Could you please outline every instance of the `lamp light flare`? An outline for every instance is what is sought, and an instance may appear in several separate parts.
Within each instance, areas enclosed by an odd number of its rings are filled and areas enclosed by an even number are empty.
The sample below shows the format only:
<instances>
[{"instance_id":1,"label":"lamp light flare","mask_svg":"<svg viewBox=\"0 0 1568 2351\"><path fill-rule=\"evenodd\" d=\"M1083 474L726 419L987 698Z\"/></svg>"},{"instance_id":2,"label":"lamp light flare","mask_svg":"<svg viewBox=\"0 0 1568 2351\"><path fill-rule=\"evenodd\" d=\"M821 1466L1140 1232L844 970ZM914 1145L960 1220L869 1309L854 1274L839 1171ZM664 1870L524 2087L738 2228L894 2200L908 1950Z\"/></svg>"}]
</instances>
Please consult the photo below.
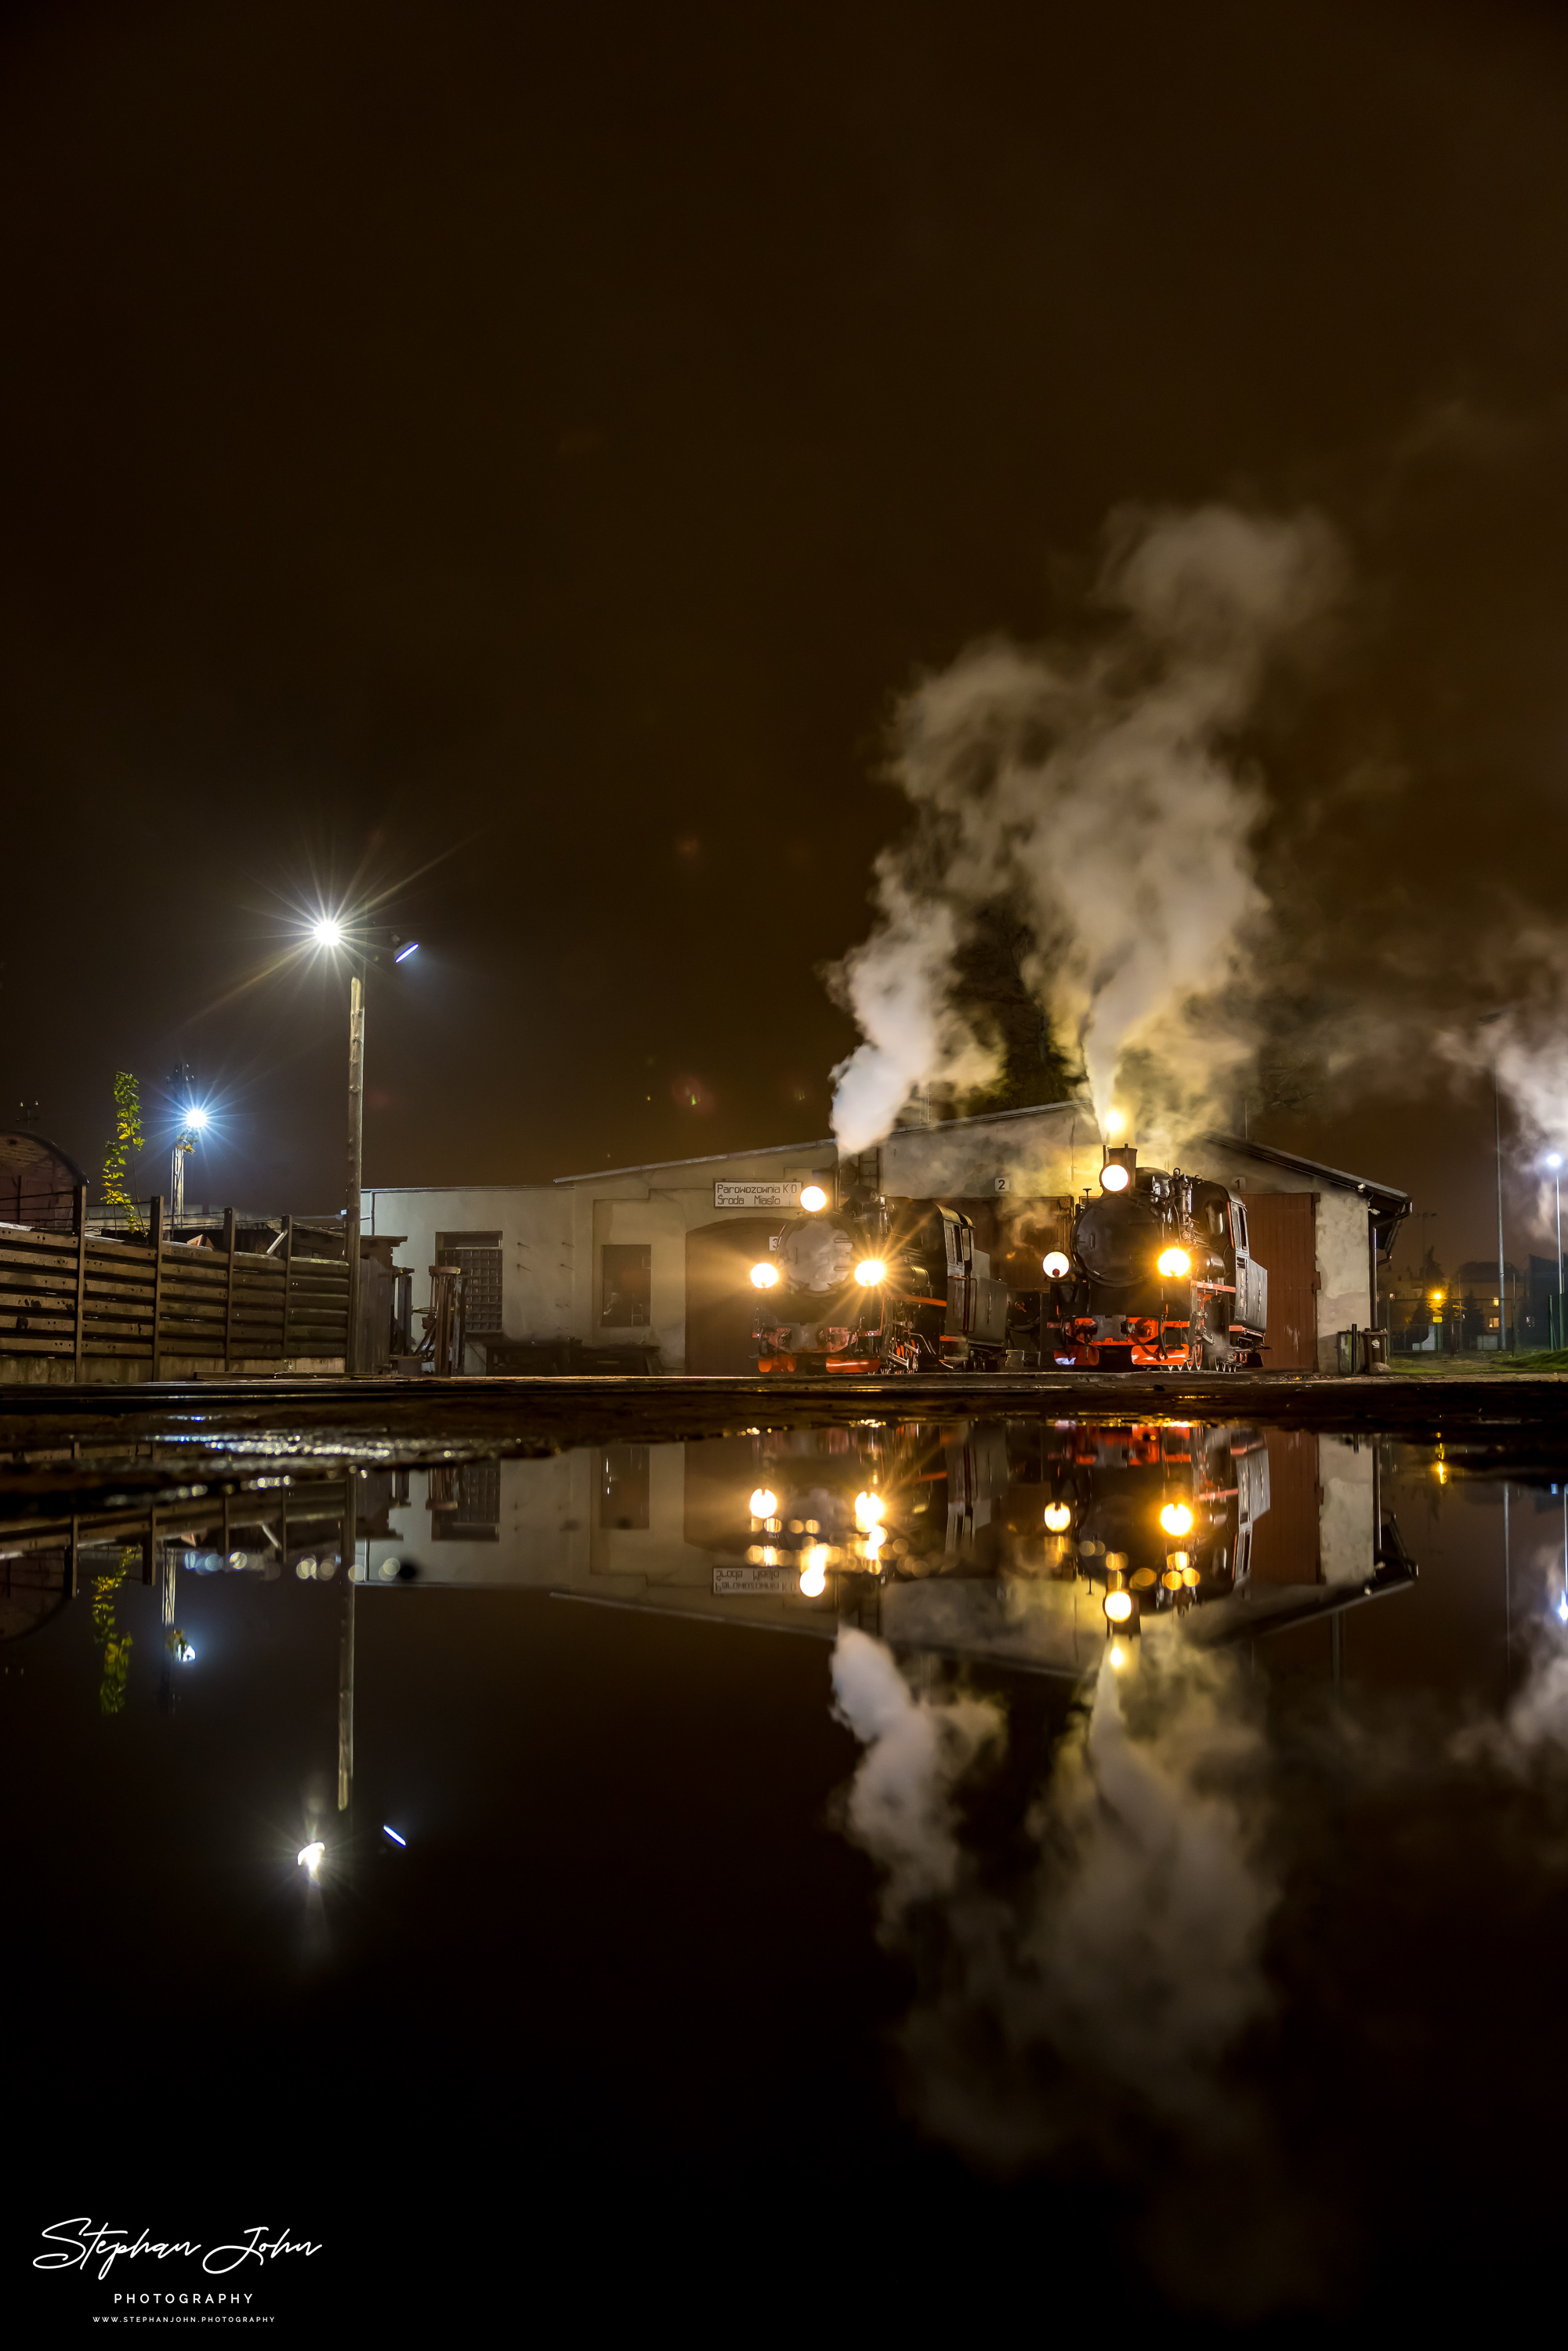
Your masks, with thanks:
<instances>
[{"instance_id":1,"label":"lamp light flare","mask_svg":"<svg viewBox=\"0 0 1568 2351\"><path fill-rule=\"evenodd\" d=\"M1100 1182L1103 1190L1111 1193L1120 1193L1127 1188L1131 1179L1129 1172L1125 1165L1119 1162L1111 1162L1103 1168Z\"/></svg>"},{"instance_id":2,"label":"lamp light flare","mask_svg":"<svg viewBox=\"0 0 1568 2351\"><path fill-rule=\"evenodd\" d=\"M341 924L333 917L323 917L313 925L311 935L319 946L331 948L341 945L344 935Z\"/></svg>"},{"instance_id":3,"label":"lamp light flare","mask_svg":"<svg viewBox=\"0 0 1568 2351\"><path fill-rule=\"evenodd\" d=\"M1563 1155L1553 1153L1547 1155L1544 1164L1548 1168L1556 1171L1561 1169L1563 1164Z\"/></svg>"},{"instance_id":4,"label":"lamp light flare","mask_svg":"<svg viewBox=\"0 0 1568 2351\"><path fill-rule=\"evenodd\" d=\"M853 1507L857 1526L863 1531L878 1526L885 1514L885 1507L883 1498L873 1490L864 1490L856 1495Z\"/></svg>"},{"instance_id":5,"label":"lamp light flare","mask_svg":"<svg viewBox=\"0 0 1568 2351\"><path fill-rule=\"evenodd\" d=\"M1060 1250L1053 1250L1046 1255L1042 1261L1042 1270L1047 1278L1054 1281L1066 1279L1071 1271L1071 1262L1066 1254Z\"/></svg>"},{"instance_id":6,"label":"lamp light flare","mask_svg":"<svg viewBox=\"0 0 1568 2351\"><path fill-rule=\"evenodd\" d=\"M407 1840L396 1831L389 1825L383 1823L382 1832L383 1835L399 1846L406 1849Z\"/></svg>"},{"instance_id":7,"label":"lamp light flare","mask_svg":"<svg viewBox=\"0 0 1568 2351\"><path fill-rule=\"evenodd\" d=\"M779 1273L776 1266L767 1261L761 1261L752 1267L749 1277L752 1286L761 1290L770 1290L778 1284Z\"/></svg>"},{"instance_id":8,"label":"lamp light flare","mask_svg":"<svg viewBox=\"0 0 1568 2351\"><path fill-rule=\"evenodd\" d=\"M750 1514L757 1519L766 1520L775 1517L779 1509L778 1497L770 1489L759 1488L753 1490L749 1499Z\"/></svg>"},{"instance_id":9,"label":"lamp light flare","mask_svg":"<svg viewBox=\"0 0 1568 2351\"><path fill-rule=\"evenodd\" d=\"M322 1841L315 1840L301 1848L297 1856L298 1865L303 1866L311 1877L315 1877L319 1872L325 1854L325 1846Z\"/></svg>"},{"instance_id":10,"label":"lamp light flare","mask_svg":"<svg viewBox=\"0 0 1568 2351\"><path fill-rule=\"evenodd\" d=\"M394 964L400 964L418 951L419 945L418 941L411 941L396 952L393 958Z\"/></svg>"},{"instance_id":11,"label":"lamp light flare","mask_svg":"<svg viewBox=\"0 0 1568 2351\"><path fill-rule=\"evenodd\" d=\"M803 1596L814 1598L822 1595L826 1586L826 1545L813 1543L806 1552L799 1578L799 1590Z\"/></svg>"},{"instance_id":12,"label":"lamp light flare","mask_svg":"<svg viewBox=\"0 0 1568 2351\"><path fill-rule=\"evenodd\" d=\"M1174 1537L1182 1537L1190 1532L1194 1522L1193 1511L1186 1504L1174 1501L1163 1507L1159 1514L1159 1523L1166 1533Z\"/></svg>"},{"instance_id":13,"label":"lamp light flare","mask_svg":"<svg viewBox=\"0 0 1568 2351\"><path fill-rule=\"evenodd\" d=\"M1107 1593L1103 1604L1105 1615L1113 1624L1124 1624L1131 1618L1134 1605L1131 1593L1119 1588Z\"/></svg>"},{"instance_id":14,"label":"lamp light flare","mask_svg":"<svg viewBox=\"0 0 1568 2351\"><path fill-rule=\"evenodd\" d=\"M187 1127L195 1131L201 1131L206 1127L209 1122L209 1112L202 1105L188 1105L184 1114L184 1123Z\"/></svg>"},{"instance_id":15,"label":"lamp light flare","mask_svg":"<svg viewBox=\"0 0 1568 2351\"><path fill-rule=\"evenodd\" d=\"M886 1268L883 1260L876 1259L868 1259L858 1263L855 1269L855 1278L858 1284L863 1287L878 1286L885 1279Z\"/></svg>"},{"instance_id":16,"label":"lamp light flare","mask_svg":"<svg viewBox=\"0 0 1568 2351\"><path fill-rule=\"evenodd\" d=\"M1065 1531L1071 1526L1071 1513L1070 1506L1062 1502L1053 1502L1046 1505L1043 1514L1043 1523L1048 1531L1058 1534Z\"/></svg>"},{"instance_id":17,"label":"lamp light flare","mask_svg":"<svg viewBox=\"0 0 1568 2351\"><path fill-rule=\"evenodd\" d=\"M810 1213L816 1213L827 1207L827 1194L820 1185L811 1184L805 1186L800 1193L799 1205L802 1210Z\"/></svg>"},{"instance_id":18,"label":"lamp light flare","mask_svg":"<svg viewBox=\"0 0 1568 2351\"><path fill-rule=\"evenodd\" d=\"M1178 1247L1171 1247L1161 1252L1157 1261L1157 1268L1161 1276L1169 1279L1181 1279L1190 1273L1191 1262L1189 1252Z\"/></svg>"},{"instance_id":19,"label":"lamp light flare","mask_svg":"<svg viewBox=\"0 0 1568 2351\"><path fill-rule=\"evenodd\" d=\"M1113 1109L1107 1115L1105 1133L1108 1138L1119 1137L1124 1133L1127 1122L1125 1113Z\"/></svg>"}]
</instances>

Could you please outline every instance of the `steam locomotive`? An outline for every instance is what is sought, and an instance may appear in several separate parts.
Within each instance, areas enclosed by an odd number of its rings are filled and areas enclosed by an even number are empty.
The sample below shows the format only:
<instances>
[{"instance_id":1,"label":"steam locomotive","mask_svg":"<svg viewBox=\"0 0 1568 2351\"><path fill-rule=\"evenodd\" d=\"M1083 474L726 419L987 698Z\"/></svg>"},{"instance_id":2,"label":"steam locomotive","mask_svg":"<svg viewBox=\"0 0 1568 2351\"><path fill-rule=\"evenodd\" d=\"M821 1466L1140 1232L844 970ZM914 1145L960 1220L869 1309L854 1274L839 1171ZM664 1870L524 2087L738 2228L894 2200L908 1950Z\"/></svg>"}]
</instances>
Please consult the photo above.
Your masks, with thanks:
<instances>
[{"instance_id":1,"label":"steam locomotive","mask_svg":"<svg viewBox=\"0 0 1568 2351\"><path fill-rule=\"evenodd\" d=\"M758 1299L753 1335L759 1372L878 1374L1043 1368L1234 1370L1259 1367L1267 1330L1267 1270L1252 1259L1245 1204L1222 1184L1174 1171L1138 1168L1133 1145L1106 1151L1097 1195L1015 1204L1004 1280L996 1277L970 1216L931 1200L895 1200L851 1193L834 1207L821 1185L803 1189L799 1211L772 1239L769 1256L750 1270Z\"/></svg>"}]
</instances>

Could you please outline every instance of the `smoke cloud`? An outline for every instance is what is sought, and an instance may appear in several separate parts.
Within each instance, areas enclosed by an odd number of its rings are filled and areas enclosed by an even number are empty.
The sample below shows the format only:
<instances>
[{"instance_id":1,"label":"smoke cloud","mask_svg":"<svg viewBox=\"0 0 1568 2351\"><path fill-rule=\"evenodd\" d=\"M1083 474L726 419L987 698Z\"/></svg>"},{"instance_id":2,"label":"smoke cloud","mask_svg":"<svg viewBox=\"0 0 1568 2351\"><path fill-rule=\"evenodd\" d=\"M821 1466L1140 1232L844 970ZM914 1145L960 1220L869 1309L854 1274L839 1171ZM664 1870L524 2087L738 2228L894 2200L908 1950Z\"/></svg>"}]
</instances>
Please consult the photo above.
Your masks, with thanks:
<instances>
[{"instance_id":1,"label":"smoke cloud","mask_svg":"<svg viewBox=\"0 0 1568 2351\"><path fill-rule=\"evenodd\" d=\"M848 1797L847 1827L882 1872L880 1928L890 1946L929 1949L936 1921L941 1950L904 2036L913 2094L925 2124L984 2166L1010 2170L1094 2129L1106 2090L1186 2133L1228 2139L1238 2111L1216 2088L1225 2053L1268 2003L1259 1957L1276 1888L1261 1856L1261 1740L1231 1658L1172 1646L1145 1663L1135 1701L1125 1703L1120 1677L1108 1662L1029 1819L1033 1860L1020 1882L1003 1891L987 1885L967 1860L955 1827L960 1782L1003 1729L997 1709L975 1698L915 1697L887 1650L860 1632L841 1631L831 1670L840 1712L866 1745Z\"/></svg>"},{"instance_id":2,"label":"smoke cloud","mask_svg":"<svg viewBox=\"0 0 1568 2351\"><path fill-rule=\"evenodd\" d=\"M892 771L914 806L915 827L876 863L874 932L837 967L832 985L858 1020L863 1041L835 1071L834 1134L850 1153L880 1140L915 1088L963 1091L995 1075L996 1050L961 1008L955 959L985 907L1006 904L1030 940L1023 974L1060 1039L1080 1053L1102 1132L1114 1104L1147 1136L1192 1129L1230 1089L1255 1048L1250 1025L1231 1001L1268 925L1252 843L1263 806L1260 785L1236 746L1276 654L1310 636L1333 602L1346 569L1332 529L1313 513L1278 519L1212 505L1191 512L1129 510L1112 518L1095 601L1114 618L1108 638L1090 649L979 644L908 695L894 719Z\"/></svg>"}]
</instances>

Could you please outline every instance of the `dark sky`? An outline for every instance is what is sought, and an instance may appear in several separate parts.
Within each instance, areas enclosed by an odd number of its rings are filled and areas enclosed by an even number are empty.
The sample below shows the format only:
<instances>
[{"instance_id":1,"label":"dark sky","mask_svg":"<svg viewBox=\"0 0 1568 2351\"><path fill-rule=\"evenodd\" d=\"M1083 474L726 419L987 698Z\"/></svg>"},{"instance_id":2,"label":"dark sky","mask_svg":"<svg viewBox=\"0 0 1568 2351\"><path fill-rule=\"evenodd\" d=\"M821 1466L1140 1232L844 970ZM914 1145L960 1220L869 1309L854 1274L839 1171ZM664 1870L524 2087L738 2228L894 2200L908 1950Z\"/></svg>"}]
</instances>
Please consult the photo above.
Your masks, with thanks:
<instances>
[{"instance_id":1,"label":"dark sky","mask_svg":"<svg viewBox=\"0 0 1568 2351\"><path fill-rule=\"evenodd\" d=\"M865 930L869 861L902 820L873 770L892 697L979 634L1069 626L1104 515L1124 500L1317 504L1344 535L1358 585L1344 649L1278 768L1291 875L1355 958L1389 931L1424 941L1459 1001L1484 986L1473 949L1521 904L1554 910L1568 721L1567 28L1558 12L1506 5L895 6L433 10L379 5L12 8L0 33L0 225L5 937L0 1106L37 1098L45 1128L97 1169L117 1065L156 1081L187 1057L228 1113L194 1193L306 1212L340 1196L340 1009L329 981L298 968L245 988L314 898L389 892L423 952L371 998L366 1174L371 1182L505 1180L826 1133L829 1069L853 1040L816 975ZM1415 1189L1453 1257L1487 1245L1490 1109L1442 1091L1427 1109L1336 1102L1283 1139Z\"/></svg>"}]
</instances>

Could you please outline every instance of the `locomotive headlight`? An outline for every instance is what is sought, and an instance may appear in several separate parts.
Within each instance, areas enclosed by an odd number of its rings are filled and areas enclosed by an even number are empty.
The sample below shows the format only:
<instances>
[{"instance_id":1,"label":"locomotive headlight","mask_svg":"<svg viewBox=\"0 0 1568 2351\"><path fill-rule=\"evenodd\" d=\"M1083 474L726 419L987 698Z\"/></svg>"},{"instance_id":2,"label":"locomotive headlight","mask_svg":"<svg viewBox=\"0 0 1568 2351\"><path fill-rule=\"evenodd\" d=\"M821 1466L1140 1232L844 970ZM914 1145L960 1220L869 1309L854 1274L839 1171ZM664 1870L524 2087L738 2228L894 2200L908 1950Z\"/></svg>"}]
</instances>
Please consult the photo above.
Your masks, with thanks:
<instances>
[{"instance_id":1,"label":"locomotive headlight","mask_svg":"<svg viewBox=\"0 0 1568 2351\"><path fill-rule=\"evenodd\" d=\"M1047 1278L1054 1281L1066 1279L1071 1271L1071 1260L1061 1250L1053 1250L1046 1255L1042 1261L1042 1270Z\"/></svg>"},{"instance_id":2,"label":"locomotive headlight","mask_svg":"<svg viewBox=\"0 0 1568 2351\"><path fill-rule=\"evenodd\" d=\"M1158 1271L1164 1278L1176 1279L1186 1277L1191 1271L1191 1259L1188 1251L1178 1247L1171 1247L1162 1251L1157 1261Z\"/></svg>"},{"instance_id":3,"label":"locomotive headlight","mask_svg":"<svg viewBox=\"0 0 1568 2351\"><path fill-rule=\"evenodd\" d=\"M884 1516L885 1506L882 1497L875 1492L867 1490L857 1494L854 1502L854 1514L857 1526L864 1532L879 1525Z\"/></svg>"},{"instance_id":4,"label":"locomotive headlight","mask_svg":"<svg viewBox=\"0 0 1568 2351\"><path fill-rule=\"evenodd\" d=\"M1194 1522L1193 1512L1187 1505L1175 1501L1163 1507L1159 1514L1159 1523L1166 1534L1179 1538L1190 1532Z\"/></svg>"},{"instance_id":5,"label":"locomotive headlight","mask_svg":"<svg viewBox=\"0 0 1568 2351\"><path fill-rule=\"evenodd\" d=\"M870 1287L879 1285L885 1278L886 1269L883 1261L877 1259L869 1259L859 1262L855 1268L855 1278L860 1286Z\"/></svg>"},{"instance_id":6,"label":"locomotive headlight","mask_svg":"<svg viewBox=\"0 0 1568 2351\"><path fill-rule=\"evenodd\" d=\"M752 1517L763 1520L769 1520L776 1515L778 1509L778 1498L770 1489L760 1488L753 1491L749 1499L749 1507Z\"/></svg>"},{"instance_id":7,"label":"locomotive headlight","mask_svg":"<svg viewBox=\"0 0 1568 2351\"><path fill-rule=\"evenodd\" d=\"M813 1544L805 1552L799 1577L799 1590L803 1596L815 1598L821 1595L826 1586L826 1545Z\"/></svg>"},{"instance_id":8,"label":"locomotive headlight","mask_svg":"<svg viewBox=\"0 0 1568 2351\"><path fill-rule=\"evenodd\" d=\"M777 1285L779 1279L778 1268L771 1263L764 1261L752 1266L750 1279L752 1285L761 1290L768 1290Z\"/></svg>"},{"instance_id":9,"label":"locomotive headlight","mask_svg":"<svg viewBox=\"0 0 1568 2351\"><path fill-rule=\"evenodd\" d=\"M1103 1167L1101 1177L1101 1186L1103 1191L1111 1193L1119 1193L1128 1187L1130 1180L1129 1169L1120 1162L1112 1162Z\"/></svg>"},{"instance_id":10,"label":"locomotive headlight","mask_svg":"<svg viewBox=\"0 0 1568 2351\"><path fill-rule=\"evenodd\" d=\"M1133 1613L1134 1604L1131 1593L1127 1590L1117 1588L1107 1593L1103 1604L1104 1614L1111 1623L1119 1625L1127 1622Z\"/></svg>"},{"instance_id":11,"label":"locomotive headlight","mask_svg":"<svg viewBox=\"0 0 1568 2351\"><path fill-rule=\"evenodd\" d=\"M1048 1531L1058 1534L1065 1531L1071 1525L1071 1514L1070 1507L1062 1502L1053 1502L1046 1505L1043 1514L1043 1523Z\"/></svg>"},{"instance_id":12,"label":"locomotive headlight","mask_svg":"<svg viewBox=\"0 0 1568 2351\"><path fill-rule=\"evenodd\" d=\"M821 1186L813 1184L805 1186L800 1196L800 1208L809 1213L817 1213L827 1206L827 1194Z\"/></svg>"}]
</instances>

